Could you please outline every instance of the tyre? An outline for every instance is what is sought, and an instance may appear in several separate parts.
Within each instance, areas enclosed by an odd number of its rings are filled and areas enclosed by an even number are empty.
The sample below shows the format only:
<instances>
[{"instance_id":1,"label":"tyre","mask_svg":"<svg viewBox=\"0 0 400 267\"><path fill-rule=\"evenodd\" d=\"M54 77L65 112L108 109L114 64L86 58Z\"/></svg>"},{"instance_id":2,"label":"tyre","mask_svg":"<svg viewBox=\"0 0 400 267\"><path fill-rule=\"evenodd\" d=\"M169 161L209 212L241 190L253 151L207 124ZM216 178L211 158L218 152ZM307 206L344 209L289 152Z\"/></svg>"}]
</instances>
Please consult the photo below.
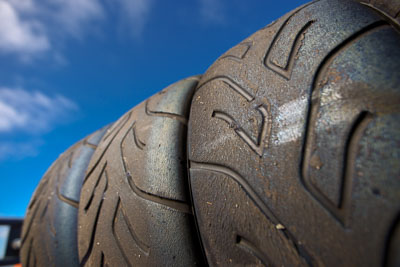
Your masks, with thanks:
<instances>
[{"instance_id":1,"label":"tyre","mask_svg":"<svg viewBox=\"0 0 400 267\"><path fill-rule=\"evenodd\" d=\"M175 83L136 107L121 117L109 130L100 143L90 162L87 174L83 186L80 200L78 238L79 258L81 266L187 266L202 265L202 256L190 202L187 173L186 142L188 115L193 92L198 82L198 77L193 77Z\"/></svg>"},{"instance_id":2,"label":"tyre","mask_svg":"<svg viewBox=\"0 0 400 267\"><path fill-rule=\"evenodd\" d=\"M291 12L257 32L221 56L202 77L193 97L189 119L188 148L190 183L195 213L206 257L210 265L321 266L400 266L400 240L400 38L396 22L364 5L352 1L322 0L307 4Z\"/></svg>"},{"instance_id":3,"label":"tyre","mask_svg":"<svg viewBox=\"0 0 400 267\"><path fill-rule=\"evenodd\" d=\"M77 242L77 219L80 193L82 184L89 161L96 147L107 128L99 130L70 148L59 157L48 170L40 182L30 202L24 222L21 240L22 245L20 253L21 261L24 266L79 266Z\"/></svg>"},{"instance_id":4,"label":"tyre","mask_svg":"<svg viewBox=\"0 0 400 267\"><path fill-rule=\"evenodd\" d=\"M386 19L390 21L399 28L400 26L400 1L396 0L355 0L357 1L373 10L378 13Z\"/></svg>"}]
</instances>

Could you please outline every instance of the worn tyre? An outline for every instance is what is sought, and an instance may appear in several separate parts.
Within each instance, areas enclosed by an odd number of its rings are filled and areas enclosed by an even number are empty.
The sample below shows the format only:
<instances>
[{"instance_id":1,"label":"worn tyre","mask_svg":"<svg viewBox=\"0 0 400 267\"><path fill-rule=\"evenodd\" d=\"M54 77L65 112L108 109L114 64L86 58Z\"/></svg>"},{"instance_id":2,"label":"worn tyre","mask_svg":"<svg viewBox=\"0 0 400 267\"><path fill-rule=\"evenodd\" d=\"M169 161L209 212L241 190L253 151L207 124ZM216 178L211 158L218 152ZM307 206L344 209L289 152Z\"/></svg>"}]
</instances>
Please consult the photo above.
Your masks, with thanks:
<instances>
[{"instance_id":1,"label":"worn tyre","mask_svg":"<svg viewBox=\"0 0 400 267\"><path fill-rule=\"evenodd\" d=\"M85 266L188 266L201 265L202 257L191 208L188 185L186 151L186 141L189 107L194 89L198 81L198 77L192 77L173 84L131 110L120 118L102 139L90 163L81 194L81 204L79 208L79 247L80 265Z\"/></svg>"},{"instance_id":2,"label":"worn tyre","mask_svg":"<svg viewBox=\"0 0 400 267\"><path fill-rule=\"evenodd\" d=\"M400 1L396 0L355 0L368 7L372 10L378 13L393 24L400 28Z\"/></svg>"},{"instance_id":3,"label":"worn tyre","mask_svg":"<svg viewBox=\"0 0 400 267\"><path fill-rule=\"evenodd\" d=\"M192 101L189 124L188 142L191 186L196 217L209 265L329 266L399 266L400 244L400 53L400 39L396 21L354 1L322 0L304 5L257 32L230 50L216 61L201 79Z\"/></svg>"},{"instance_id":4,"label":"worn tyre","mask_svg":"<svg viewBox=\"0 0 400 267\"><path fill-rule=\"evenodd\" d=\"M53 163L40 182L30 202L24 222L21 240L22 245L20 254L23 266L79 266L77 242L77 219L80 193L86 170L89 164L90 159L96 147L107 128L99 130L73 146L65 152Z\"/></svg>"}]
</instances>

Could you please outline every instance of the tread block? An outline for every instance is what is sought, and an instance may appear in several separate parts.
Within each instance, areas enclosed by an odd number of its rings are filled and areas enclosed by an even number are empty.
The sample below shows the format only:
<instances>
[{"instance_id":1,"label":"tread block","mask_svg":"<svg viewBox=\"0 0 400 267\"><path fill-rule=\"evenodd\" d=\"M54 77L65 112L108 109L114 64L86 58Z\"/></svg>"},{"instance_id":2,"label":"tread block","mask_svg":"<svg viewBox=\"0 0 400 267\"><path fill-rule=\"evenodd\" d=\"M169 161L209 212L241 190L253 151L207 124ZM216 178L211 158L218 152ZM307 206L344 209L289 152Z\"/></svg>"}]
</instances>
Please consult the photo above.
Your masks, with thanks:
<instances>
[{"instance_id":1,"label":"tread block","mask_svg":"<svg viewBox=\"0 0 400 267\"><path fill-rule=\"evenodd\" d=\"M77 242L77 217L79 202L80 191L88 164L101 137L105 134L107 127L97 131L76 144L70 148L59 157L48 170L40 182L33 196L29 205L23 227L22 237L21 260L24 266L53 266L58 265L79 266Z\"/></svg>"},{"instance_id":2,"label":"tread block","mask_svg":"<svg viewBox=\"0 0 400 267\"><path fill-rule=\"evenodd\" d=\"M112 266L151 266L155 265L186 266L201 264L202 254L197 248L198 244L193 229L193 219L188 197L186 166L185 143L189 107L192 95L199 77L191 77L168 87L131 110L116 123L102 140L90 164L91 168L88 172L81 196L81 202L86 204L79 207L79 245L80 265L91 266L102 262ZM107 189L105 192L103 182L107 173Z\"/></svg>"},{"instance_id":3,"label":"tread block","mask_svg":"<svg viewBox=\"0 0 400 267\"><path fill-rule=\"evenodd\" d=\"M188 137L191 186L195 211L208 261L211 265L226 264L249 265L328 266L344 265L353 266L380 266L385 262L396 262L396 249L392 249L397 239L393 226L400 209L400 180L396 179L400 172L399 158L400 114L400 77L396 70L400 69L400 37L394 24L369 8L352 1L320 0L302 6L249 37L214 63L203 76L193 98L190 116ZM244 51L244 43L252 43L251 47L241 54L233 51ZM279 232L286 241L278 242ZM234 60L228 60L233 53L238 53ZM238 211L236 205L248 209Z\"/></svg>"}]
</instances>

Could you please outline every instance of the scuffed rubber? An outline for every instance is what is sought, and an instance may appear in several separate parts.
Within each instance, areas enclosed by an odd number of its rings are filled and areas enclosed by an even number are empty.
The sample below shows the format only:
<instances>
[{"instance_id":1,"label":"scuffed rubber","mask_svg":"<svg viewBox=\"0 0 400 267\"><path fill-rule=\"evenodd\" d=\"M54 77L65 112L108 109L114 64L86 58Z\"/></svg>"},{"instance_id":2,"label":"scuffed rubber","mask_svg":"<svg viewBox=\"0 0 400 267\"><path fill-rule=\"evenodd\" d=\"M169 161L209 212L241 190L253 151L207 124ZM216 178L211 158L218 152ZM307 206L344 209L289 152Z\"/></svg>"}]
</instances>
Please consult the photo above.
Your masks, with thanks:
<instances>
[{"instance_id":1,"label":"scuffed rubber","mask_svg":"<svg viewBox=\"0 0 400 267\"><path fill-rule=\"evenodd\" d=\"M134 108L119 119L103 138L91 161L81 194L81 205L79 209L79 245L80 265L85 266L185 266L202 265L202 255L195 230L188 190L188 182L186 164L186 141L189 107L192 95L199 78L192 77L173 84Z\"/></svg>"},{"instance_id":2,"label":"scuffed rubber","mask_svg":"<svg viewBox=\"0 0 400 267\"><path fill-rule=\"evenodd\" d=\"M191 185L197 221L208 262L212 266L226 265L309 266L399 266L400 159L400 37L392 20L367 6L352 1L322 0L307 4L291 12L257 32L221 56L202 77L194 95L190 113L188 143Z\"/></svg>"},{"instance_id":3,"label":"scuffed rubber","mask_svg":"<svg viewBox=\"0 0 400 267\"><path fill-rule=\"evenodd\" d=\"M30 202L24 222L21 240L22 240L22 247L20 253L23 266L79 266L77 242L77 220L79 201L81 188L85 175L86 169L97 145L106 131L107 127L97 131L83 140L74 145L61 155L53 164L46 173L40 182Z\"/></svg>"}]
</instances>

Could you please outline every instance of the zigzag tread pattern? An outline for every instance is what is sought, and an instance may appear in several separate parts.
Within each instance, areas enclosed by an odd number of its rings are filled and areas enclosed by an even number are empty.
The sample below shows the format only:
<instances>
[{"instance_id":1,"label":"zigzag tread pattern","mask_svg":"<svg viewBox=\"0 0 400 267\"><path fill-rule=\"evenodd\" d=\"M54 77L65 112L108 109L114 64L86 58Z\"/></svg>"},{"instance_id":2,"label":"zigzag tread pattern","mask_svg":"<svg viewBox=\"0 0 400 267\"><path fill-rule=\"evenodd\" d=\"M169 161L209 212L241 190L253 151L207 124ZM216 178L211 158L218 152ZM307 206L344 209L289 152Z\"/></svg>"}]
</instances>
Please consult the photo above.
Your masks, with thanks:
<instances>
[{"instance_id":1,"label":"zigzag tread pattern","mask_svg":"<svg viewBox=\"0 0 400 267\"><path fill-rule=\"evenodd\" d=\"M325 17L333 14L329 12L322 12L320 7L311 7L303 12L302 10L307 7L318 2L325 8L331 4L346 4L349 10L354 9L354 15L358 11L366 11L368 15L368 10L355 3L343 1L314 1L290 13L279 21L282 22L273 36L270 36L271 43L267 48L263 47L259 50L265 51L261 57L257 51L252 51L252 53L248 53L249 49L260 49L260 44L256 42L247 49L243 49L243 43L239 44L241 53L234 56L232 52L237 50L233 49L230 50L215 63L203 77L198 88L194 99L200 99L202 100L192 106L191 115L189 138L189 146L191 150L189 153L190 169L195 170L200 170L223 174L238 183L239 186L261 211L269 221L277 225L281 225L279 219L274 215L274 211L268 208L268 203L263 201L255 192L250 181L258 185L265 185L265 188L261 188L259 191L265 190L265 195L271 195L275 197L274 193L280 192L278 199L285 203L282 199L289 198L286 194L297 191L294 195L304 195L305 203L310 203L310 206L316 206L314 213L310 213L311 217L320 213L326 216L326 221L339 228L338 232L347 238L350 234L346 231L357 231L348 226L352 223L351 212L355 212L355 207L356 203L352 200L354 192L352 177L356 175L354 171L357 154L360 148L360 139L365 133L367 128L375 118L376 114L368 108L371 103L366 101L362 103L365 107L355 114L352 121L347 121L346 136L339 136L345 145L339 148L344 150L342 157L330 156L332 161L337 161L343 165L339 179L339 199L338 204L331 203L322 190L317 185L313 184L307 173L307 169L310 161L310 155L305 155L305 149L315 152L318 148L314 148L310 140L314 137L312 132L316 127L313 123L320 118L315 115L319 112L317 107L319 104L316 99L317 91L319 86L327 81L323 74L324 70L333 60L337 56L351 46L366 36L382 29L386 31L389 24L381 19L372 12L370 12L370 17L367 21L363 16L359 15L360 22L353 24L358 26L347 31L345 35L331 43L317 56L317 51L315 54L317 60L313 61L314 51L321 49L315 45L317 42L323 43L322 39L326 37L323 28L327 25L321 23L329 20ZM248 134L244 133L242 127L235 121L240 121L234 116L239 117L241 111L243 116L242 121L246 119L247 110L243 111L236 110L237 103L230 104L234 98L225 94L226 90L221 90L223 83L228 86L236 93L242 97L248 102L256 101L265 96L272 98L270 102L273 103L271 113L279 116L278 109L286 100L278 94L282 94L289 99L295 99L300 96L307 100L305 105L304 114L295 118L301 122L301 127L299 137L291 142L296 143L295 145L284 143L289 146L289 151L295 151L299 153L292 157L292 155L286 155L290 160L294 160L294 171L289 175L287 171L276 172L277 174L284 173L285 179L282 183L282 191L267 192L270 188L272 183L276 187L281 186L273 181L276 177L268 173L276 168L267 163L274 162L274 153L282 160L281 156L286 154L282 151L276 152L276 150L285 150L286 146L274 147L275 151L270 153L264 151L265 159L265 165L260 161L245 159L242 146L235 147L238 142L233 145L232 135L229 136L229 140L223 136L220 129L222 124L213 119L215 118L225 122L231 130L235 132L244 141L258 154L263 153L255 147L261 143L250 139ZM267 255L260 253L260 249L254 246L253 242L240 234L236 233L236 245L247 251L258 259L264 264L268 266L272 265ZM204 181L207 179L196 179L196 185L199 188L193 188L192 191L198 191L199 195L207 190L207 186L211 184L217 188L214 194L219 194L223 195L222 191L225 189L223 186L214 184L214 179L211 181ZM259 78L265 87L255 91L256 93L247 89L244 85L239 85L235 80L243 80L251 76L255 80ZM224 209L229 210L227 202L213 204L204 201L198 204L200 211L196 211L205 218L207 213L211 208L207 209L207 205L212 206L216 205L222 214L227 215L228 213L224 214ZM307 255L301 254L308 264L321 263L324 261L316 255L312 255L303 248L298 248L299 254L306 252ZM389 1L371 0L364 4L376 9L378 5L372 4L375 2L391 2ZM295 186L290 185L290 187L285 184L289 179L285 175L293 176L295 180ZM329 128L333 135L337 133L345 122L340 120L341 125L337 127L339 130L334 129L335 124ZM298 241L291 232L286 230L289 239L293 240L294 245ZM391 11L391 18L399 18L400 10ZM230 222L228 216L222 216L226 230ZM227 58L244 63L240 66L235 63L220 60ZM339 99L327 98L331 103L326 102L324 105L334 105ZM225 166L235 166L240 173L243 169L244 178L232 169ZM204 233L205 239L210 240L214 240L223 237L213 236L209 239L208 233ZM256 40L264 38L258 36L264 36L255 34L247 40ZM332 142L333 138L326 136L316 136L317 141L326 138ZM257 184L257 179L268 179L272 180L264 183ZM341 76L345 77L347 69L342 69L338 68ZM309 73L295 72L292 71L296 68L309 71ZM272 117L273 125L280 124L276 122L283 119ZM328 124L333 115L326 120L321 120L323 124ZM287 209L275 207L279 216L281 210L287 211ZM346 25L338 23L338 28L347 29ZM344 55L339 62L346 66ZM266 72L271 80L263 81ZM301 23L296 24L296 16L299 15ZM280 129L272 129L273 132L277 132L276 136L278 136ZM299 221L303 220L307 221L309 219L299 216ZM210 258L218 258L219 255L211 254ZM301 85L300 78L308 81ZM285 31L291 31L289 35L284 36ZM282 166L287 166L291 169L290 163L286 163ZM336 117L344 116L337 111ZM281 41L286 47L279 47ZM282 52L283 56L276 52L277 49ZM240 104L245 106L243 99L241 99ZM312 252L313 247L309 245L308 249ZM248 179L247 173L254 175ZM236 224L239 229L242 221ZM326 176L332 180L337 177ZM350 21L349 16L350 12L345 17ZM298 236L302 236L298 232L293 231ZM364 175L361 170L357 175ZM309 53L306 59L301 58ZM219 81L219 83L210 84L209 83ZM272 165L279 165L278 161ZM303 208L295 204L292 206ZM322 14L313 14L317 11ZM361 46L366 44L359 42ZM272 197L271 202L276 201ZM333 18L332 24L336 23ZM298 110L302 109L299 104ZM334 124L339 122L333 120ZM395 29L397 25L392 25ZM297 58L297 54L302 55ZM339 91L338 87L334 89ZM276 144L282 144L277 141ZM232 232L236 231L237 229L232 230ZM211 249L212 245L208 244ZM317 34L316 38L313 34ZM253 146L249 143L253 142ZM388 13L384 16L389 16ZM381 13L385 11L380 10ZM194 202L196 205L196 198ZM250 58L255 55L256 57ZM357 181L359 187L359 181Z\"/></svg>"},{"instance_id":2,"label":"zigzag tread pattern","mask_svg":"<svg viewBox=\"0 0 400 267\"><path fill-rule=\"evenodd\" d=\"M323 194L313 183L308 175L308 171L310 163L311 153L311 147L315 138L324 138L315 136L315 125L317 121L317 116L319 101L310 101L309 115L306 124L306 137L303 150L303 159L301 181L305 189L331 213L333 217L339 221L344 227L348 227L349 211L351 200L351 186L352 182L349 176L349 170L354 164L354 156L351 156L352 146L359 144L356 140L363 132L365 128L372 119L373 115L368 111L361 111L352 123L351 130L346 138L347 143L343 157L343 162L345 162L340 180L339 204L337 206ZM388 26L384 21L378 21L360 30L345 40L331 51L323 60L316 71L315 78L310 95L319 100L319 87L324 76L324 71L338 54L346 49L353 43L371 33ZM318 149L313 149L315 153Z\"/></svg>"},{"instance_id":3,"label":"zigzag tread pattern","mask_svg":"<svg viewBox=\"0 0 400 267\"><path fill-rule=\"evenodd\" d=\"M396 0L355 0L377 12L392 23L399 31L400 29L400 5L398 1Z\"/></svg>"},{"instance_id":4,"label":"zigzag tread pattern","mask_svg":"<svg viewBox=\"0 0 400 267\"><path fill-rule=\"evenodd\" d=\"M143 265L171 260L160 258L160 247L168 248L173 253L178 253L188 258L183 261L193 260L193 255L184 255L185 249L179 244L162 246L161 242L168 242L153 235L146 229L167 221L165 236L171 235L175 229L186 232L189 227L187 218L191 217L191 210L188 203L156 194L135 182L146 178L147 172L138 169L146 170L147 157L163 157L167 156L154 136L150 135L153 131L152 127L159 127L165 124L186 128L187 118L182 115L164 111L160 106L153 110L153 104L159 105L160 101L153 103L150 109L150 98L127 113L109 134L103 140L97 151L98 155L90 164L92 168L88 171L82 190L79 212L79 230L78 234L80 262L80 266L90 266L97 263L108 264L112 266L122 265L129 266ZM173 88L164 91L155 97L184 93L177 91ZM171 145L182 146L181 139L170 141ZM196 83L190 87L181 90L193 90ZM183 236L184 239L191 240L192 236ZM103 186L106 179L107 187ZM112 246L102 244L113 244Z\"/></svg>"},{"instance_id":5,"label":"zigzag tread pattern","mask_svg":"<svg viewBox=\"0 0 400 267\"><path fill-rule=\"evenodd\" d=\"M232 169L228 167L217 164L209 163L203 163L192 161L190 161L190 170L203 170L211 172L223 174L231 179L237 183L240 187L247 195L251 199L255 205L267 219L270 222L275 225L282 225L281 221L278 218L259 196L246 179L242 177L239 173ZM303 258L311 267L315 261L310 254L304 247L302 247L298 241L291 232L287 229L282 229L282 232L289 243L297 252L299 257ZM237 236L236 239L237 245L243 249L249 250L254 256L261 260L265 265L271 265L271 263L267 256L261 251L261 249L254 246L251 241L247 240L241 236Z\"/></svg>"},{"instance_id":6,"label":"zigzag tread pattern","mask_svg":"<svg viewBox=\"0 0 400 267\"><path fill-rule=\"evenodd\" d=\"M77 215L79 203L73 199L64 194L61 190L68 179L73 179L69 176L73 167L81 161L86 155L83 151L86 149L87 155L91 155L89 151L94 151L93 144L88 145L86 140L97 134L102 134L101 129L73 146L61 155L52 165L45 174L38 186L28 206L26 217L24 222L21 240L21 261L26 266L37 266L54 265L60 254L57 250L57 243L60 242L59 231L67 231L59 225L58 213L60 208L65 210L69 206L76 210ZM35 253L35 251L41 251L41 253ZM77 255L77 251L73 252Z\"/></svg>"}]
</instances>

